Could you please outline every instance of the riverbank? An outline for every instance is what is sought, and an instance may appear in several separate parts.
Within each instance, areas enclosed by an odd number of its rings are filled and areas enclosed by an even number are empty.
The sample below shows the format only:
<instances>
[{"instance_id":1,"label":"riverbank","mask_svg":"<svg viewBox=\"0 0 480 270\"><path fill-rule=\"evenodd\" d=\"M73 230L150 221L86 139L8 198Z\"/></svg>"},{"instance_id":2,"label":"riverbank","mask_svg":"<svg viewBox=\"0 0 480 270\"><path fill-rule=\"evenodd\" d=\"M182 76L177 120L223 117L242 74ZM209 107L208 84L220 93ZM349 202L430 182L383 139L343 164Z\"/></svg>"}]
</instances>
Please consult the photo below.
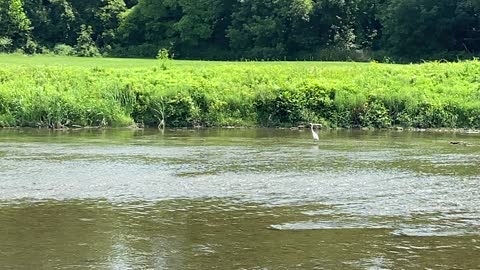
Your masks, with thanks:
<instances>
[{"instance_id":1,"label":"riverbank","mask_svg":"<svg viewBox=\"0 0 480 270\"><path fill-rule=\"evenodd\" d=\"M428 63L417 65L395 65L372 63L286 62L226 62L170 61L36 56L32 57L0 55L0 127L48 127L52 128L98 126L119 127L126 126L157 127L163 121L167 127L207 127L230 126L290 127L313 122L329 127L354 128L368 127L379 128L403 127L408 128L480 128L480 62L472 61L457 63Z\"/></svg>"}]
</instances>

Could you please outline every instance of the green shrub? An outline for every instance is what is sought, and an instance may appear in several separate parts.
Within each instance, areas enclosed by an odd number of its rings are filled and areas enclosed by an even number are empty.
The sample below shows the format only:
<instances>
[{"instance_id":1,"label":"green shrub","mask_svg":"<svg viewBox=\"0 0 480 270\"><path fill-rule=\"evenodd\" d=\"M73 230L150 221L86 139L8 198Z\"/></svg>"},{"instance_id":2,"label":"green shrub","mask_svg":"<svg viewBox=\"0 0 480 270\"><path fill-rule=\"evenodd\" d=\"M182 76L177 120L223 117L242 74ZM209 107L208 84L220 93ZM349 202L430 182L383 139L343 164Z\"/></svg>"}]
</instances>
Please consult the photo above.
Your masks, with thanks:
<instances>
[{"instance_id":1,"label":"green shrub","mask_svg":"<svg viewBox=\"0 0 480 270\"><path fill-rule=\"evenodd\" d=\"M0 53L5 53L10 52L13 47L13 41L12 39L8 37L0 36Z\"/></svg>"},{"instance_id":2,"label":"green shrub","mask_svg":"<svg viewBox=\"0 0 480 270\"><path fill-rule=\"evenodd\" d=\"M100 54L99 50L96 45L94 40L92 38L93 31L91 26L81 25L81 30L77 39L77 43L75 48L77 56L90 57L99 56Z\"/></svg>"},{"instance_id":3,"label":"green shrub","mask_svg":"<svg viewBox=\"0 0 480 270\"><path fill-rule=\"evenodd\" d=\"M75 55L75 49L72 47L68 45L64 44L57 44L53 49L54 54L62 56L70 56Z\"/></svg>"}]
</instances>

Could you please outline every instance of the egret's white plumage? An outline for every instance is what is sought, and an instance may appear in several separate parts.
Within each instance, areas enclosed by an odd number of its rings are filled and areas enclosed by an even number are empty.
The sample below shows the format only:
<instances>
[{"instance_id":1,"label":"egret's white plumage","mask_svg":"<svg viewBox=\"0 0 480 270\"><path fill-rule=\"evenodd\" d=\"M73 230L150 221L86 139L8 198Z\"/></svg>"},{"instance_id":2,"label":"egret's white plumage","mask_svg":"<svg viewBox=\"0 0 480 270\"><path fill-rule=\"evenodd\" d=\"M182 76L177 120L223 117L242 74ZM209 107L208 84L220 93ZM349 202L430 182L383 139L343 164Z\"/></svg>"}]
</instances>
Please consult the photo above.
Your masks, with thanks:
<instances>
[{"instance_id":1,"label":"egret's white plumage","mask_svg":"<svg viewBox=\"0 0 480 270\"><path fill-rule=\"evenodd\" d=\"M312 122L311 124L310 122L311 130L311 131L313 138L314 141L318 141L319 139L319 138L318 134L314 131L313 126Z\"/></svg>"}]
</instances>

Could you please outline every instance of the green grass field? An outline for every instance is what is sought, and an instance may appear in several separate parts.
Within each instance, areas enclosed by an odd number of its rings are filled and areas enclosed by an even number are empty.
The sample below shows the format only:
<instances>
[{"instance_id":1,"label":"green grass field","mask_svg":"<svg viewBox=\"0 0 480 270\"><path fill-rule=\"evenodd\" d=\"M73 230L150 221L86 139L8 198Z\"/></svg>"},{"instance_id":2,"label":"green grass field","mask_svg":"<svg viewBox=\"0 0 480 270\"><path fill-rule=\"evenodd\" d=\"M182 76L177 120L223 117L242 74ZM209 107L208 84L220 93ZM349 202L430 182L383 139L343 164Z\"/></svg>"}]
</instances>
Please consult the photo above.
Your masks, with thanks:
<instances>
[{"instance_id":1,"label":"green grass field","mask_svg":"<svg viewBox=\"0 0 480 270\"><path fill-rule=\"evenodd\" d=\"M455 63L429 63L418 65L398 65L371 63L325 62L221 62L133 59L91 58L44 56L0 55L0 126L34 126L53 127L76 126L126 126L137 123L155 127L163 119L168 126L224 126L228 125L245 126L288 126L315 121L333 127L370 127L385 128L393 126L416 127L461 127L480 128L480 62L474 61Z\"/></svg>"},{"instance_id":2,"label":"green grass field","mask_svg":"<svg viewBox=\"0 0 480 270\"><path fill-rule=\"evenodd\" d=\"M98 58L76 57L63 56L45 55L38 55L32 56L16 54L0 54L0 67L23 66L58 66L81 67L92 68L96 67L107 68L153 68L159 66L159 60L153 59L140 59L118 58ZM180 67L191 66L204 67L212 65L231 66L246 65L244 66L259 65L266 65L268 66L275 65L300 66L298 67L314 66L343 67L355 65L368 65L368 63L340 62L265 62L231 62L209 61L200 61L174 60L168 63L174 67Z\"/></svg>"}]
</instances>

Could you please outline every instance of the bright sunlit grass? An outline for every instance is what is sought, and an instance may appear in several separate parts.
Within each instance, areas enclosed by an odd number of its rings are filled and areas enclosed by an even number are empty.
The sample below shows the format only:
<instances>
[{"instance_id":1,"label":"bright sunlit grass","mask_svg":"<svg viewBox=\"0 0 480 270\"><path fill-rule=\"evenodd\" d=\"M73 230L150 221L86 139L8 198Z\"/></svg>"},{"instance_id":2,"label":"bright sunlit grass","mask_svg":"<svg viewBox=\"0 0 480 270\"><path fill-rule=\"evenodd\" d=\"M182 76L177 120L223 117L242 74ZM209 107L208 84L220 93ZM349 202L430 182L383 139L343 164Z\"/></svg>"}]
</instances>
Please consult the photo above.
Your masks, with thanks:
<instances>
[{"instance_id":1,"label":"bright sunlit grass","mask_svg":"<svg viewBox=\"0 0 480 270\"><path fill-rule=\"evenodd\" d=\"M134 122L155 126L163 119L171 126L183 126L204 125L208 126L237 125L287 126L315 121L331 126L350 127L369 126L378 127L403 126L426 127L480 127L480 62L440 63L436 62L412 65L399 65L372 63L332 62L229 62L106 58L91 58L44 56L0 55L0 126L39 126L92 125L121 126L130 125Z\"/></svg>"},{"instance_id":2,"label":"bright sunlit grass","mask_svg":"<svg viewBox=\"0 0 480 270\"><path fill-rule=\"evenodd\" d=\"M148 68L158 66L160 61L156 59L113 58L98 58L76 57L66 56L44 55L34 55L32 56L16 54L0 54L0 66L61 66L84 67L124 68ZM309 62L305 61L295 62L281 61L277 62L257 61L207 61L175 60L169 60L169 64L180 67L185 66L194 66L227 65L245 66L258 65L276 65L293 66L297 67L312 66L339 67L366 65L369 63L339 62Z\"/></svg>"}]
</instances>

